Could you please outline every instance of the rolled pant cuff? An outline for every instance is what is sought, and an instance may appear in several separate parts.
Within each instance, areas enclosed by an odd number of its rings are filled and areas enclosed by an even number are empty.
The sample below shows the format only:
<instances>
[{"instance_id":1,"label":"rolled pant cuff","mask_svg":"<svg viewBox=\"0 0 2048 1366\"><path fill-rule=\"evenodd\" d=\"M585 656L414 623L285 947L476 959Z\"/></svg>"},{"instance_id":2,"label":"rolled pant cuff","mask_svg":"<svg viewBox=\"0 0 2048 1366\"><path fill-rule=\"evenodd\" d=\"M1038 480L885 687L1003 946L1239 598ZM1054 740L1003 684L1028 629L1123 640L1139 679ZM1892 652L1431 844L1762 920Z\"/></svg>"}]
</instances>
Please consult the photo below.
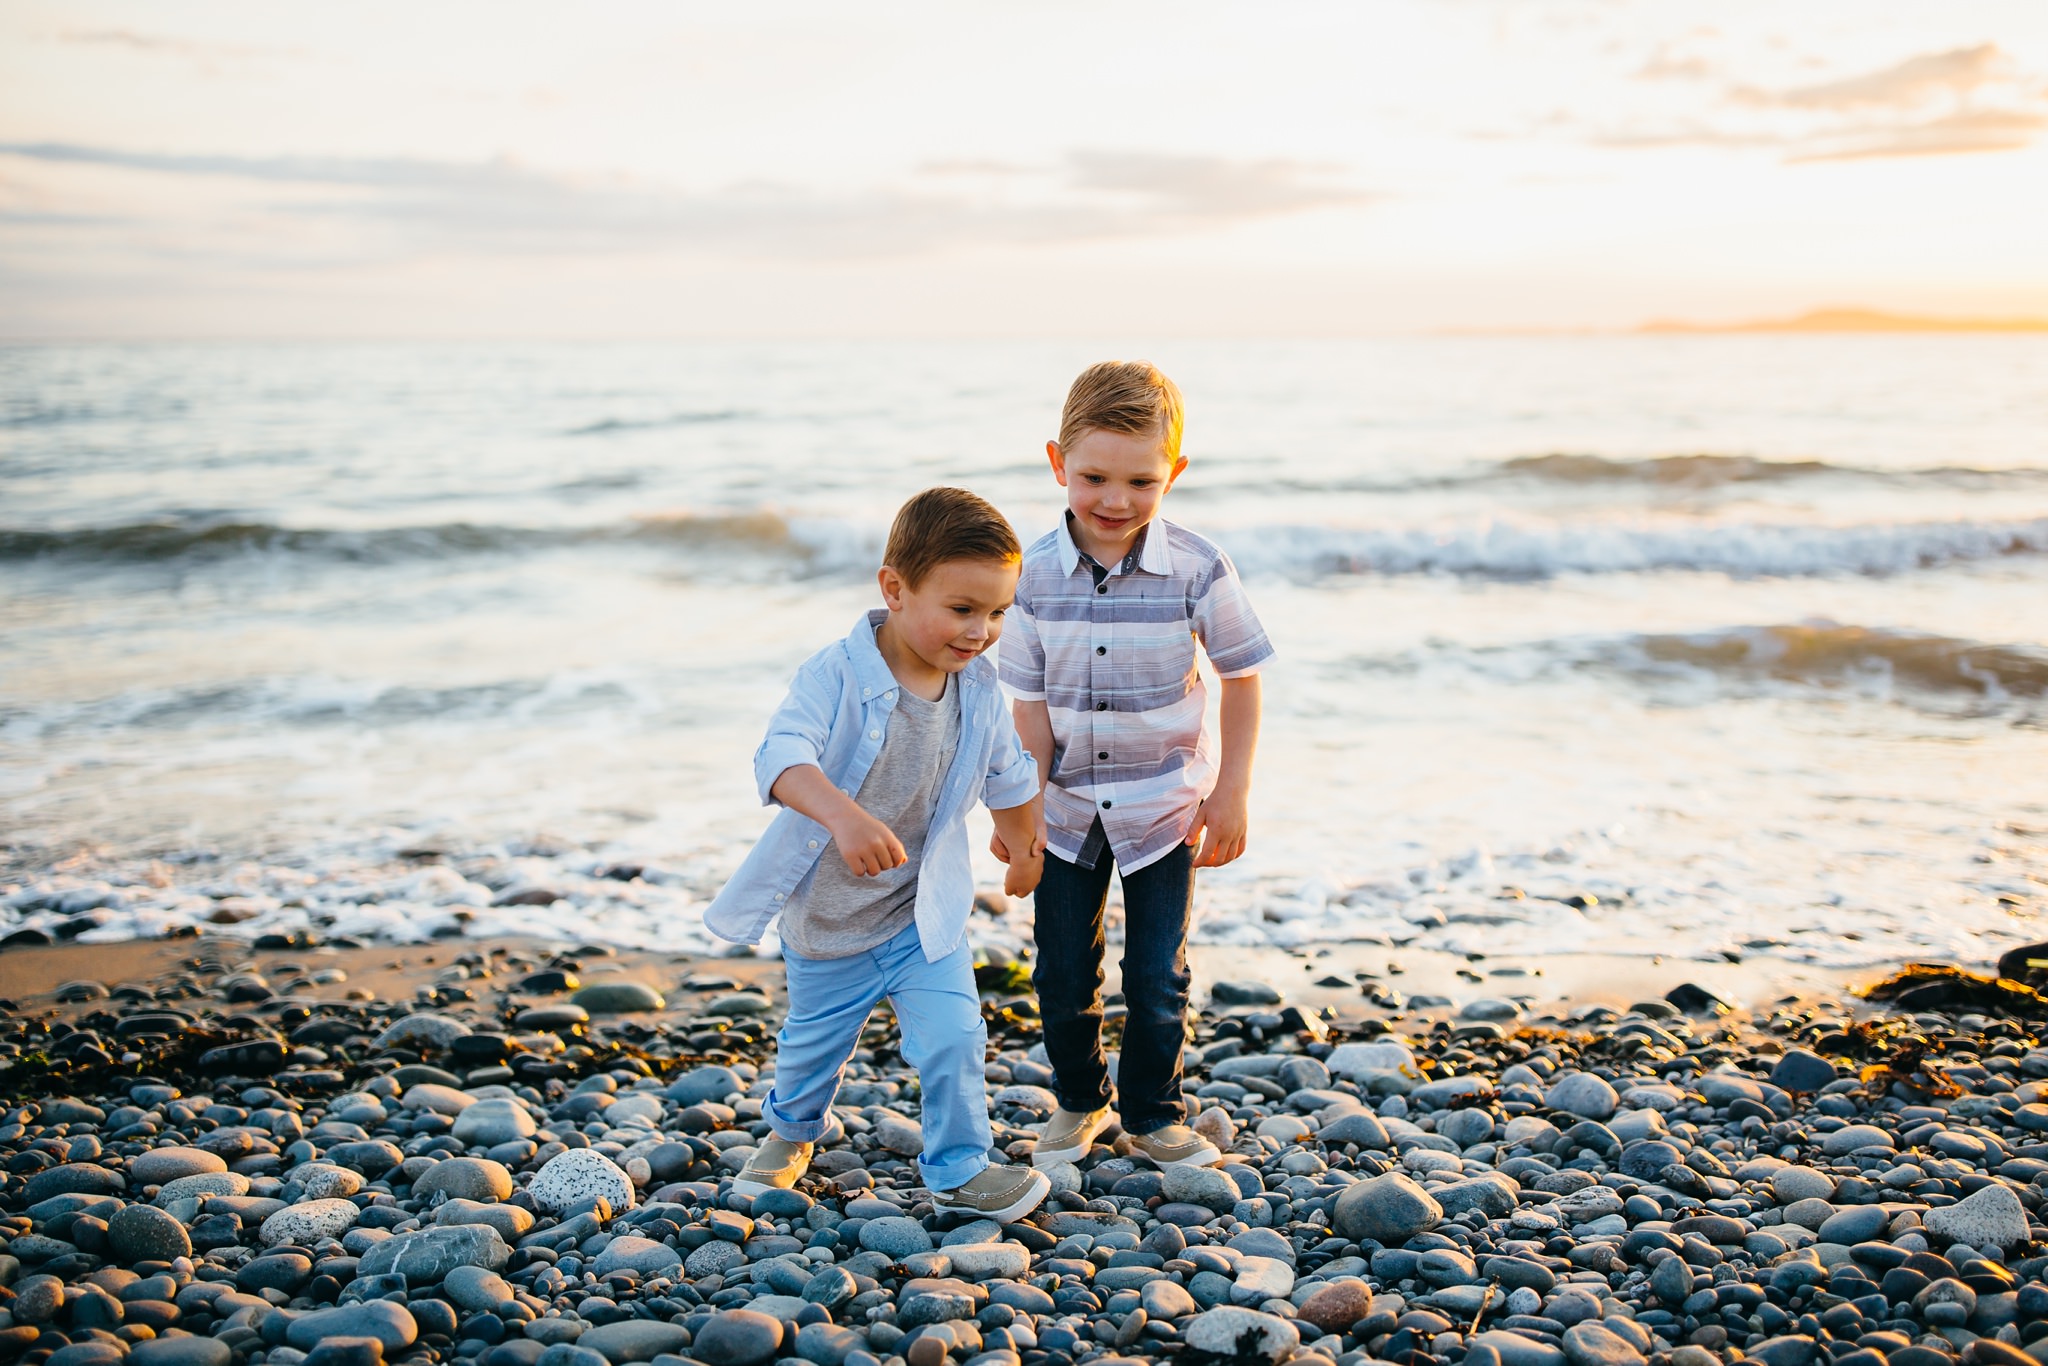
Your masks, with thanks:
<instances>
[{"instance_id":1,"label":"rolled pant cuff","mask_svg":"<svg viewBox=\"0 0 2048 1366\"><path fill-rule=\"evenodd\" d=\"M798 1120L787 1117L776 1105L773 1091L762 1103L763 1117L768 1120L775 1135L786 1141L800 1143L817 1143L830 1127L830 1114L811 1120Z\"/></svg>"},{"instance_id":2,"label":"rolled pant cuff","mask_svg":"<svg viewBox=\"0 0 2048 1366\"><path fill-rule=\"evenodd\" d=\"M986 1153L982 1153L941 1166L929 1165L920 1157L918 1164L921 1176L927 1189L935 1193L954 1190L970 1181L991 1165Z\"/></svg>"}]
</instances>

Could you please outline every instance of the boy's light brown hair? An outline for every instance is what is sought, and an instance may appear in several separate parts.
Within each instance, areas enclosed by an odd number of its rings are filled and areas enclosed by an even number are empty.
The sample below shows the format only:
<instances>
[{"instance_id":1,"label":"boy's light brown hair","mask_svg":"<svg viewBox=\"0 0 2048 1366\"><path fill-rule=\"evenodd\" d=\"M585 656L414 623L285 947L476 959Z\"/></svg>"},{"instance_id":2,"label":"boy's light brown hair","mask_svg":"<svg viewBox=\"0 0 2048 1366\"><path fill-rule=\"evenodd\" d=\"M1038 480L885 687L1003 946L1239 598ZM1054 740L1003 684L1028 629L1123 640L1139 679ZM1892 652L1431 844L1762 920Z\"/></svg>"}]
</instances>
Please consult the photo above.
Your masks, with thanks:
<instances>
[{"instance_id":1,"label":"boy's light brown hair","mask_svg":"<svg viewBox=\"0 0 2048 1366\"><path fill-rule=\"evenodd\" d=\"M1021 562L1022 547L1012 527L997 509L977 495L959 488L937 487L916 494L901 507L892 525L883 562L901 575L908 586L915 589L940 564L955 560Z\"/></svg>"},{"instance_id":2,"label":"boy's light brown hair","mask_svg":"<svg viewBox=\"0 0 2048 1366\"><path fill-rule=\"evenodd\" d=\"M1106 361L1088 367L1074 382L1066 399L1057 440L1062 450L1069 450L1091 429L1136 436L1158 433L1167 459L1178 461L1184 424L1184 400L1178 387L1157 367L1146 361Z\"/></svg>"}]
</instances>

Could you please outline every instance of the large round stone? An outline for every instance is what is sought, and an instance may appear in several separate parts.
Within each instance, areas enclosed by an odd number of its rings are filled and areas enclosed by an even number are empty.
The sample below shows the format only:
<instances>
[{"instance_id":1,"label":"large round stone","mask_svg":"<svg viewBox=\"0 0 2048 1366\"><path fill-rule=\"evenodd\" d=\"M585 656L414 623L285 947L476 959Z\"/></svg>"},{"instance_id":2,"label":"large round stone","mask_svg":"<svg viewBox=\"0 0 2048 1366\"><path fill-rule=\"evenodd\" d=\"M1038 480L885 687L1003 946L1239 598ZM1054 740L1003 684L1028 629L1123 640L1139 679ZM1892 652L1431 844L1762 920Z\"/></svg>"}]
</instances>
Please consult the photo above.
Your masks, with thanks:
<instances>
[{"instance_id":1,"label":"large round stone","mask_svg":"<svg viewBox=\"0 0 2048 1366\"><path fill-rule=\"evenodd\" d=\"M861 1227L859 1238L862 1247L897 1260L934 1249L930 1233L917 1221L905 1216L890 1216L870 1220Z\"/></svg>"},{"instance_id":2,"label":"large round stone","mask_svg":"<svg viewBox=\"0 0 2048 1366\"><path fill-rule=\"evenodd\" d=\"M718 1312L697 1334L690 1348L690 1355L708 1366L760 1366L774 1358L781 1344L782 1324L768 1315L743 1309Z\"/></svg>"},{"instance_id":3,"label":"large round stone","mask_svg":"<svg viewBox=\"0 0 2048 1366\"><path fill-rule=\"evenodd\" d=\"M29 1178L22 1198L25 1205L33 1205L55 1196L65 1194L116 1195L126 1191L126 1181L121 1173L92 1163L68 1163L44 1170Z\"/></svg>"},{"instance_id":4,"label":"large round stone","mask_svg":"<svg viewBox=\"0 0 2048 1366\"><path fill-rule=\"evenodd\" d=\"M373 1045L379 1049L401 1046L410 1046L416 1049L433 1050L446 1049L456 1040L472 1032L469 1026L451 1017L430 1012L419 1012L404 1017L390 1025L377 1036Z\"/></svg>"},{"instance_id":5,"label":"large round stone","mask_svg":"<svg viewBox=\"0 0 2048 1366\"><path fill-rule=\"evenodd\" d=\"M666 1003L660 992L642 983L624 980L592 983L575 992L571 998L573 1003L592 1013L636 1013L662 1010Z\"/></svg>"},{"instance_id":6,"label":"large round stone","mask_svg":"<svg viewBox=\"0 0 2048 1366\"><path fill-rule=\"evenodd\" d=\"M410 1285L437 1285L458 1266L480 1266L492 1271L501 1270L510 1260L511 1250L495 1229L483 1224L436 1225L373 1243L359 1260L358 1275L364 1277L389 1274L402 1275Z\"/></svg>"},{"instance_id":7,"label":"large round stone","mask_svg":"<svg viewBox=\"0 0 2048 1366\"><path fill-rule=\"evenodd\" d=\"M304 1201L273 1214L262 1223L259 1236L267 1246L290 1244L310 1247L322 1238L338 1238L353 1227L360 1213L358 1207L348 1199L329 1198Z\"/></svg>"},{"instance_id":8,"label":"large round stone","mask_svg":"<svg viewBox=\"0 0 2048 1366\"><path fill-rule=\"evenodd\" d=\"M639 1273L644 1279L676 1272L682 1268L682 1255L664 1242L633 1235L621 1235L613 1238L598 1255L592 1269L595 1275L602 1277L615 1271L628 1270Z\"/></svg>"},{"instance_id":9,"label":"large round stone","mask_svg":"<svg viewBox=\"0 0 2048 1366\"><path fill-rule=\"evenodd\" d=\"M1544 1103L1550 1108L1586 1119L1603 1121L1613 1116L1618 1104L1618 1096L1613 1086L1599 1076L1584 1071L1571 1071L1561 1075L1549 1086Z\"/></svg>"},{"instance_id":10,"label":"large round stone","mask_svg":"<svg viewBox=\"0 0 2048 1366\"><path fill-rule=\"evenodd\" d=\"M456 1304L473 1312L493 1310L514 1297L512 1287L502 1276L484 1267L472 1265L454 1267L443 1280L443 1288Z\"/></svg>"},{"instance_id":11,"label":"large round stone","mask_svg":"<svg viewBox=\"0 0 2048 1366\"><path fill-rule=\"evenodd\" d=\"M119 1260L130 1264L143 1261L170 1261L191 1255L193 1249L186 1227L165 1210L149 1205L130 1204L116 1212L108 1222L108 1242Z\"/></svg>"},{"instance_id":12,"label":"large round stone","mask_svg":"<svg viewBox=\"0 0 2048 1366\"><path fill-rule=\"evenodd\" d=\"M286 1338L288 1345L308 1352L324 1339L334 1337L371 1337L377 1339L388 1354L395 1354L412 1345L418 1339L418 1325L408 1308L388 1300L376 1299L306 1313L289 1323Z\"/></svg>"},{"instance_id":13,"label":"large round stone","mask_svg":"<svg viewBox=\"0 0 2048 1366\"><path fill-rule=\"evenodd\" d=\"M1371 1312L1372 1292L1363 1280L1347 1279L1330 1283L1318 1289L1299 1305L1298 1317L1328 1333L1342 1333Z\"/></svg>"},{"instance_id":14,"label":"large round stone","mask_svg":"<svg viewBox=\"0 0 2048 1366\"><path fill-rule=\"evenodd\" d=\"M489 1147L532 1137L538 1130L538 1121L516 1100L501 1097L482 1100L464 1109L455 1121L452 1134L467 1147Z\"/></svg>"},{"instance_id":15,"label":"large round stone","mask_svg":"<svg viewBox=\"0 0 2048 1366\"><path fill-rule=\"evenodd\" d=\"M577 1339L577 1347L597 1352L615 1366L623 1363L649 1361L663 1353L682 1353L690 1343L689 1333L681 1323L631 1319L590 1328Z\"/></svg>"},{"instance_id":16,"label":"large round stone","mask_svg":"<svg viewBox=\"0 0 2048 1366\"><path fill-rule=\"evenodd\" d=\"M234 1354L229 1344L210 1337L187 1335L154 1339L135 1343L129 1349L126 1361L133 1366L230 1366Z\"/></svg>"},{"instance_id":17,"label":"large round stone","mask_svg":"<svg viewBox=\"0 0 2048 1366\"><path fill-rule=\"evenodd\" d=\"M194 1147L172 1146L153 1149L132 1158L127 1165L130 1176L139 1186L162 1185L182 1177L227 1171L227 1162L218 1155Z\"/></svg>"},{"instance_id":18,"label":"large round stone","mask_svg":"<svg viewBox=\"0 0 2048 1366\"><path fill-rule=\"evenodd\" d=\"M1440 1205L1407 1175L1399 1173L1389 1173L1347 1186L1338 1196L1332 1213L1333 1227L1341 1236L1354 1241L1372 1240L1387 1246L1399 1246L1415 1235L1435 1227L1443 1217Z\"/></svg>"},{"instance_id":19,"label":"large round stone","mask_svg":"<svg viewBox=\"0 0 2048 1366\"><path fill-rule=\"evenodd\" d=\"M413 1183L413 1195L423 1198L438 1194L485 1203L505 1200L513 1193L514 1184L510 1171L502 1164L490 1159L464 1156L439 1161Z\"/></svg>"}]
</instances>

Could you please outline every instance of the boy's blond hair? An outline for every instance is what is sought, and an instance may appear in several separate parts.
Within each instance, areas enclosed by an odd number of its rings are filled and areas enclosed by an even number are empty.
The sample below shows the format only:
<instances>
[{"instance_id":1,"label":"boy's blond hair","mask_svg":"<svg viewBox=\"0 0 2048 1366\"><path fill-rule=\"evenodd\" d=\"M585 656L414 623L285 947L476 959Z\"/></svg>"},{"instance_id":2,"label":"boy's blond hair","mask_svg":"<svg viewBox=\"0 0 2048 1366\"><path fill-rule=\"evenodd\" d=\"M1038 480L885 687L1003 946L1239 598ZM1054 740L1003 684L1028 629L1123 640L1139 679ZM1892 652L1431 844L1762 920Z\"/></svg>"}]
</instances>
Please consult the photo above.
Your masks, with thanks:
<instances>
[{"instance_id":1,"label":"boy's blond hair","mask_svg":"<svg viewBox=\"0 0 2048 1366\"><path fill-rule=\"evenodd\" d=\"M1185 418L1183 396L1172 380L1148 361L1106 361L1088 367L1074 382L1065 401L1057 441L1062 450L1069 450L1091 429L1136 436L1158 433L1167 459L1178 461Z\"/></svg>"},{"instance_id":2,"label":"boy's blond hair","mask_svg":"<svg viewBox=\"0 0 2048 1366\"><path fill-rule=\"evenodd\" d=\"M951 560L1021 561L1021 545L1012 527L997 509L975 494L959 488L937 487L920 492L903 505L893 522L885 550L884 563L901 575L910 588L916 589L937 566Z\"/></svg>"}]
</instances>

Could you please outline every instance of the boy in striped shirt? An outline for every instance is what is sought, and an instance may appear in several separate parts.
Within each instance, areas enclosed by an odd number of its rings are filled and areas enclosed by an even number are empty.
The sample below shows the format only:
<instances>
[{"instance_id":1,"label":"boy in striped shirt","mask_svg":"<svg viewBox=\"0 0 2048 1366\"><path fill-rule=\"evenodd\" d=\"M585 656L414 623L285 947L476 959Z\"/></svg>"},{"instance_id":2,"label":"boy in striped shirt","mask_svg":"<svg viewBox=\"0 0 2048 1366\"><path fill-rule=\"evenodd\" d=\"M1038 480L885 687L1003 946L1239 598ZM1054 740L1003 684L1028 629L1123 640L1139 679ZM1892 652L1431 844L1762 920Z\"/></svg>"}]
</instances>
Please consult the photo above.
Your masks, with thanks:
<instances>
[{"instance_id":1,"label":"boy in striped shirt","mask_svg":"<svg viewBox=\"0 0 2048 1366\"><path fill-rule=\"evenodd\" d=\"M1035 1165L1078 1161L1110 1119L1111 1089L1100 1033L1104 910L1112 865L1121 877L1126 911L1122 977L1128 1011L1117 1084L1118 1120L1138 1151L1157 1164L1214 1165L1222 1154L1187 1126L1181 1084L1190 980L1186 952L1195 868L1222 866L1245 851L1250 773L1260 717L1259 669L1273 652L1229 559L1212 542L1158 516L1164 497L1184 470L1182 396L1169 378L1146 362L1105 362L1085 370L1068 393L1058 438L1046 445L1053 472L1069 496L1061 525L1027 549L1009 625L1000 647L1000 678L1013 697L1016 728L1045 778L1045 868L1036 893L1036 985L1059 1106L1036 1144ZM1222 681L1220 745L1204 732L1206 691L1195 661L1198 642Z\"/></svg>"}]
</instances>

